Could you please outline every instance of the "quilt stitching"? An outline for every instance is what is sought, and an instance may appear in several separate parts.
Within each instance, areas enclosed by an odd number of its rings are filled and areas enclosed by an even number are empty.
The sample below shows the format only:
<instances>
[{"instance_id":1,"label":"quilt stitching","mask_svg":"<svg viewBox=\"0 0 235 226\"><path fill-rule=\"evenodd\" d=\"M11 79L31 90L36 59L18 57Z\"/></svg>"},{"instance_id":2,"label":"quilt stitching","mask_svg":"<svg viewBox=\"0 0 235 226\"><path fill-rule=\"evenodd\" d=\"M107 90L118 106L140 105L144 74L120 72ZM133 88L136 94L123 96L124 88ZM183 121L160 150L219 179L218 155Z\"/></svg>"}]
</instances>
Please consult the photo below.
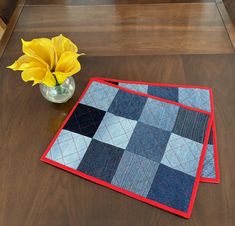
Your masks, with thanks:
<instances>
[{"instance_id":1,"label":"quilt stitching","mask_svg":"<svg viewBox=\"0 0 235 226\"><path fill-rule=\"evenodd\" d=\"M150 94L154 96L160 97L171 100L193 107L197 107L200 109L210 111L210 103L209 92L210 91L197 88L181 88L167 87L167 89L165 89L166 93L163 93L159 92L159 86L150 86L141 84L130 84L118 82L115 84L135 91L139 91L143 90L145 92L147 86L147 91L150 90L149 93ZM215 167L211 165L214 164L214 160L210 159L212 160L205 161L203 167L202 176L210 178L215 178ZM143 113L142 113L140 122L146 123L153 126L157 123L153 120L150 118L153 116L148 115L148 117L143 117ZM213 144L212 133L212 131L210 137L208 144ZM211 145L213 146L207 149L212 149L213 153L214 153L214 145ZM168 125L166 124L165 128L168 128ZM170 94L171 98L170 99L168 93ZM203 99L203 92L205 97ZM178 95L180 97L175 97ZM166 129L169 130L171 129Z\"/></svg>"},{"instance_id":2,"label":"quilt stitching","mask_svg":"<svg viewBox=\"0 0 235 226\"><path fill-rule=\"evenodd\" d=\"M70 118L64 127L64 129L77 133L90 137L93 137L97 129L105 114L105 112L96 108L81 104L79 104L74 113Z\"/></svg>"},{"instance_id":3,"label":"quilt stitching","mask_svg":"<svg viewBox=\"0 0 235 226\"><path fill-rule=\"evenodd\" d=\"M101 142L94 139L93 139L90 144L84 156L77 169L84 173L98 178L108 182L111 183L113 177L123 154L124 150L120 148L107 144Z\"/></svg>"},{"instance_id":4,"label":"quilt stitching","mask_svg":"<svg viewBox=\"0 0 235 226\"><path fill-rule=\"evenodd\" d=\"M216 177L215 173L215 169L214 154L214 150L213 145L208 144L207 150L204 162L202 174L203 177L214 178Z\"/></svg>"},{"instance_id":5,"label":"quilt stitching","mask_svg":"<svg viewBox=\"0 0 235 226\"><path fill-rule=\"evenodd\" d=\"M197 168L202 148L202 144L193 141L182 137L172 133L166 148L166 150L163 157L161 161L161 163L170 167L181 171L192 176L196 176Z\"/></svg>"},{"instance_id":6,"label":"quilt stitching","mask_svg":"<svg viewBox=\"0 0 235 226\"><path fill-rule=\"evenodd\" d=\"M108 111L109 112L116 115L130 119L134 120L138 120L141 114L146 101L147 101L147 98L143 96L136 95L128 92L122 91L124 90L119 90L114 99Z\"/></svg>"},{"instance_id":7,"label":"quilt stitching","mask_svg":"<svg viewBox=\"0 0 235 226\"><path fill-rule=\"evenodd\" d=\"M191 176L179 171L172 169L167 166L160 164L157 172L154 179L150 190L147 197L150 199L157 201L170 206L174 208L178 209L182 211L186 211L188 208L189 203L192 192L194 181L194 177Z\"/></svg>"},{"instance_id":8,"label":"quilt stitching","mask_svg":"<svg viewBox=\"0 0 235 226\"><path fill-rule=\"evenodd\" d=\"M159 101L148 98L148 99L143 110L140 118L139 121L168 131L172 131L173 128L176 120L179 108L178 106L172 105L167 104Z\"/></svg>"},{"instance_id":9,"label":"quilt stitching","mask_svg":"<svg viewBox=\"0 0 235 226\"><path fill-rule=\"evenodd\" d=\"M140 155L149 159L153 161L160 162L165 151L169 137L170 137L170 132L154 127L138 122L135 128L129 143L126 149L126 150Z\"/></svg>"},{"instance_id":10,"label":"quilt stitching","mask_svg":"<svg viewBox=\"0 0 235 226\"><path fill-rule=\"evenodd\" d=\"M104 84L99 84L101 83L94 82L90 87L88 91L84 97L82 98L81 103L90 106L100 109L104 111L107 111L116 95L118 91L118 89L113 87L110 87Z\"/></svg>"},{"instance_id":11,"label":"quilt stitching","mask_svg":"<svg viewBox=\"0 0 235 226\"><path fill-rule=\"evenodd\" d=\"M210 106L210 98L209 91L195 88L194 89L190 88L179 88L179 102L186 105L199 108L200 109L205 110L210 112L211 111Z\"/></svg>"},{"instance_id":12,"label":"quilt stitching","mask_svg":"<svg viewBox=\"0 0 235 226\"><path fill-rule=\"evenodd\" d=\"M64 130L62 130L59 136L54 144L51 148L51 150L47 155L48 158L75 169L81 161L91 141L91 138L86 137L79 134Z\"/></svg>"},{"instance_id":13,"label":"quilt stitching","mask_svg":"<svg viewBox=\"0 0 235 226\"><path fill-rule=\"evenodd\" d=\"M150 95L162 98L169 100L171 100L177 102L178 102L178 88L173 87L169 87L153 86L149 85L148 88L148 94L150 94Z\"/></svg>"},{"instance_id":14,"label":"quilt stitching","mask_svg":"<svg viewBox=\"0 0 235 226\"><path fill-rule=\"evenodd\" d=\"M195 141L200 143L204 143L205 129L207 125L208 119L208 115L202 114L198 112L193 111L180 108L177 117L174 127L172 131L174 133L178 135Z\"/></svg>"},{"instance_id":15,"label":"quilt stitching","mask_svg":"<svg viewBox=\"0 0 235 226\"><path fill-rule=\"evenodd\" d=\"M146 197L150 189L152 182L157 171L159 165L158 163L143 157L127 151L125 151L120 162L116 172L112 180L112 184L119 186L125 189L129 190L145 197Z\"/></svg>"},{"instance_id":16,"label":"quilt stitching","mask_svg":"<svg viewBox=\"0 0 235 226\"><path fill-rule=\"evenodd\" d=\"M114 115L108 112L107 112L104 117L101 123L94 136L94 138L100 141L125 149L127 145L134 130L135 126L137 122L133 120L122 118L124 117L116 116Z\"/></svg>"}]
</instances>

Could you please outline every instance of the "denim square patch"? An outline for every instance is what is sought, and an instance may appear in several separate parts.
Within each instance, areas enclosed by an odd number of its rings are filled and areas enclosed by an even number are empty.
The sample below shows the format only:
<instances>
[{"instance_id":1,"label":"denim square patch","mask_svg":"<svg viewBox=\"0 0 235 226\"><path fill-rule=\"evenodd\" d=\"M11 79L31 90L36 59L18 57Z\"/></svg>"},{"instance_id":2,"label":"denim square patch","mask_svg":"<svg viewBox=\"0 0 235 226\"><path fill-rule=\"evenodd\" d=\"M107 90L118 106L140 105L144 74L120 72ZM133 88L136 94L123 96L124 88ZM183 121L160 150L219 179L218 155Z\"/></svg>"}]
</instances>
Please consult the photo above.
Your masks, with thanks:
<instances>
[{"instance_id":1,"label":"denim square patch","mask_svg":"<svg viewBox=\"0 0 235 226\"><path fill-rule=\"evenodd\" d=\"M108 111L109 112L122 117L134 120L138 120L142 112L144 106L147 99L146 97L141 96L127 92L123 91L124 90L119 90L112 103Z\"/></svg>"},{"instance_id":2,"label":"denim square patch","mask_svg":"<svg viewBox=\"0 0 235 226\"><path fill-rule=\"evenodd\" d=\"M208 143L205 159L203 164L202 177L213 178L217 177L216 176L215 173L215 169L214 152L214 146L209 144Z\"/></svg>"},{"instance_id":3,"label":"denim square patch","mask_svg":"<svg viewBox=\"0 0 235 226\"><path fill-rule=\"evenodd\" d=\"M149 98L148 98L140 118L139 121L146 124L160 128L165 130L172 131L172 130L174 126L179 108L179 106L173 105L163 102Z\"/></svg>"},{"instance_id":4,"label":"denim square patch","mask_svg":"<svg viewBox=\"0 0 235 226\"><path fill-rule=\"evenodd\" d=\"M172 131L174 133L200 143L204 143L204 138L207 127L209 116L205 114L182 108L180 108L177 117L174 127Z\"/></svg>"},{"instance_id":5,"label":"denim square patch","mask_svg":"<svg viewBox=\"0 0 235 226\"><path fill-rule=\"evenodd\" d=\"M136 154L126 151L125 151L120 162L116 172L113 178L111 183L115 185L135 193L140 195L146 197L150 189L153 180L158 168L159 164L159 163L153 161Z\"/></svg>"},{"instance_id":6,"label":"denim square patch","mask_svg":"<svg viewBox=\"0 0 235 226\"><path fill-rule=\"evenodd\" d=\"M154 179L150 190L147 196L150 199L161 203L176 209L186 212L188 209L189 204L193 188L195 178L182 172L172 169L164 165L160 164L158 170Z\"/></svg>"},{"instance_id":7,"label":"denim square patch","mask_svg":"<svg viewBox=\"0 0 235 226\"><path fill-rule=\"evenodd\" d=\"M213 145L214 141L213 142L214 133L213 135L213 130L211 129L209 138L208 143L209 144Z\"/></svg>"},{"instance_id":8,"label":"denim square patch","mask_svg":"<svg viewBox=\"0 0 235 226\"><path fill-rule=\"evenodd\" d=\"M128 151L142 156L154 161L159 162L160 162L165 151L166 146L170 136L170 132L154 127L138 122L133 133L129 143L126 149Z\"/></svg>"},{"instance_id":9,"label":"denim square patch","mask_svg":"<svg viewBox=\"0 0 235 226\"><path fill-rule=\"evenodd\" d=\"M47 158L62 164L71 168L76 169L81 161L91 141L91 138L75 133L65 130L61 130L61 131L55 142L52 146L50 150L47 155Z\"/></svg>"},{"instance_id":10,"label":"denim square patch","mask_svg":"<svg viewBox=\"0 0 235 226\"><path fill-rule=\"evenodd\" d=\"M107 144L98 141L93 139L90 144L82 160L77 169L82 172L94 177L96 177L107 182L111 182L123 154L124 150L120 148Z\"/></svg>"},{"instance_id":11,"label":"denim square patch","mask_svg":"<svg viewBox=\"0 0 235 226\"><path fill-rule=\"evenodd\" d=\"M129 141L137 122L137 121L132 120L128 119L106 112L106 113L94 136L95 139L121 148L125 149Z\"/></svg>"},{"instance_id":12,"label":"denim square patch","mask_svg":"<svg viewBox=\"0 0 235 226\"><path fill-rule=\"evenodd\" d=\"M77 133L90 137L93 137L103 118L106 112L86 105L80 104L79 104L68 121L64 127L64 129Z\"/></svg>"},{"instance_id":13,"label":"denim square patch","mask_svg":"<svg viewBox=\"0 0 235 226\"><path fill-rule=\"evenodd\" d=\"M185 105L197 108L208 111L209 112L211 111L210 106L210 94L209 90L196 88L179 88L179 103L181 103Z\"/></svg>"},{"instance_id":14,"label":"denim square patch","mask_svg":"<svg viewBox=\"0 0 235 226\"><path fill-rule=\"evenodd\" d=\"M119 89L108 85L96 82L93 82L82 99L80 103L90 106L100 109L104 111L107 111L111 104L115 96Z\"/></svg>"},{"instance_id":15,"label":"denim square patch","mask_svg":"<svg viewBox=\"0 0 235 226\"><path fill-rule=\"evenodd\" d=\"M170 100L177 102L178 102L178 88L173 87L169 87L153 86L148 86L148 94L165 99Z\"/></svg>"},{"instance_id":16,"label":"denim square patch","mask_svg":"<svg viewBox=\"0 0 235 226\"><path fill-rule=\"evenodd\" d=\"M161 163L174 169L176 169L190 175L195 177L198 167L199 161L201 154L203 146L202 144L183 137L177 135L172 133L169 140L167 145L166 150L161 161Z\"/></svg>"}]
</instances>

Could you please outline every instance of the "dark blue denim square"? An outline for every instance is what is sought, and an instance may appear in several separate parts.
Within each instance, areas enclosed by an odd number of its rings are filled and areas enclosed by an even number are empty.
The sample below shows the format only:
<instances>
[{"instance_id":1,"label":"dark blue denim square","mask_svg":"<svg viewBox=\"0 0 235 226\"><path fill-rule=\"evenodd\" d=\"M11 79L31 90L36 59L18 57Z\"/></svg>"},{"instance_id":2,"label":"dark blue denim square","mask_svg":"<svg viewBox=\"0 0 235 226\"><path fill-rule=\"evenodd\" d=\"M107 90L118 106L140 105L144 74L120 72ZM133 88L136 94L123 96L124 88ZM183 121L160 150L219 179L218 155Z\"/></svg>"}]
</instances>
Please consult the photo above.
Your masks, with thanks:
<instances>
[{"instance_id":1,"label":"dark blue denim square","mask_svg":"<svg viewBox=\"0 0 235 226\"><path fill-rule=\"evenodd\" d=\"M90 144L79 166L78 165L78 170L91 176L96 177L107 182L111 182L120 161L122 157L124 150L120 148L107 144L98 141L93 139Z\"/></svg>"},{"instance_id":2,"label":"dark blue denim square","mask_svg":"<svg viewBox=\"0 0 235 226\"><path fill-rule=\"evenodd\" d=\"M211 128L209 139L208 144L212 144L213 146L213 135L214 137L213 133L213 129Z\"/></svg>"},{"instance_id":3,"label":"dark blue denim square","mask_svg":"<svg viewBox=\"0 0 235 226\"><path fill-rule=\"evenodd\" d=\"M126 150L130 152L135 153L151 160L158 162L160 162L164 154L169 138L171 133L168 131L163 130L155 127L138 122L131 137L130 141L126 149Z\"/></svg>"},{"instance_id":4,"label":"dark blue denim square","mask_svg":"<svg viewBox=\"0 0 235 226\"><path fill-rule=\"evenodd\" d=\"M173 128L172 132L178 135L182 136L200 143L204 143L204 138L208 123L208 120L209 116L205 114L198 112L186 109L185 109L181 107L178 112L174 128Z\"/></svg>"},{"instance_id":5,"label":"dark blue denim square","mask_svg":"<svg viewBox=\"0 0 235 226\"><path fill-rule=\"evenodd\" d=\"M117 82L109 81L105 81L112 84L116 85L120 84Z\"/></svg>"},{"instance_id":6,"label":"dark blue denim square","mask_svg":"<svg viewBox=\"0 0 235 226\"><path fill-rule=\"evenodd\" d=\"M101 122L106 112L83 104L79 104L68 121L64 127L64 129L90 137L93 137Z\"/></svg>"},{"instance_id":7,"label":"dark blue denim square","mask_svg":"<svg viewBox=\"0 0 235 226\"><path fill-rule=\"evenodd\" d=\"M138 120L141 114L146 101L147 101L147 98L142 96L123 91L124 90L119 90L114 99L108 111L109 112L122 117L134 120Z\"/></svg>"},{"instance_id":8,"label":"dark blue denim square","mask_svg":"<svg viewBox=\"0 0 235 226\"><path fill-rule=\"evenodd\" d=\"M159 202L168 206L182 211L187 212L191 196L195 178L182 172L172 169L162 164L160 164L147 197L148 198L155 201Z\"/></svg>"},{"instance_id":9,"label":"dark blue denim square","mask_svg":"<svg viewBox=\"0 0 235 226\"><path fill-rule=\"evenodd\" d=\"M148 86L148 94L158 97L165 98L163 99L171 100L177 102L178 102L178 88L174 87L164 87L152 86Z\"/></svg>"}]
</instances>

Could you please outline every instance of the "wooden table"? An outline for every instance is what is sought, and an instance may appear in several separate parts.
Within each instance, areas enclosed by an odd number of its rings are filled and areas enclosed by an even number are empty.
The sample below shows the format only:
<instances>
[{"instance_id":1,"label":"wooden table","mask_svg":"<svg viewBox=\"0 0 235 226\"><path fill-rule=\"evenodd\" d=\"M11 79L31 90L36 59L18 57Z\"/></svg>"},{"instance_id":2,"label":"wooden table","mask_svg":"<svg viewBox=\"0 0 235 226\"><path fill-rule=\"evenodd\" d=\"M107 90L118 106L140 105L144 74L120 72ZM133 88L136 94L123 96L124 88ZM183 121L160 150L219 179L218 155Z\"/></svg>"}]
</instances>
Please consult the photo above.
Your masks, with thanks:
<instances>
[{"instance_id":1,"label":"wooden table","mask_svg":"<svg viewBox=\"0 0 235 226\"><path fill-rule=\"evenodd\" d=\"M223 1L228 12L231 19L232 19L233 23L235 23L235 2L232 0L223 0Z\"/></svg>"},{"instance_id":2,"label":"wooden table","mask_svg":"<svg viewBox=\"0 0 235 226\"><path fill-rule=\"evenodd\" d=\"M27 2L0 61L0 145L0 226L63 226L67 225L76 226L152 226L159 225L232 226L235 222L235 172L234 168L235 156L235 59L234 50L215 3L209 0L203 1L191 1L197 3L179 3L159 4L159 2L175 2L173 1L149 1L127 4L123 1L101 0L99 5L94 5L94 1L69 1L70 6L65 6L59 1L52 1L53 5L45 5L46 1L35 0ZM101 76L142 81L185 84L212 86L214 91L216 120L218 135L218 143L221 173L221 184L217 185L201 183L199 189L191 219L187 220L171 214L87 181L78 177L39 161L42 154L62 122L78 98L91 76ZM88 55L81 57L82 72L75 76L77 87L74 97L66 104L57 105L47 102L40 94L38 87L33 87L21 81L20 74L4 68L13 62L20 54L20 38L30 39L34 37L50 37L59 33L63 33L79 44L80 50Z\"/></svg>"}]
</instances>

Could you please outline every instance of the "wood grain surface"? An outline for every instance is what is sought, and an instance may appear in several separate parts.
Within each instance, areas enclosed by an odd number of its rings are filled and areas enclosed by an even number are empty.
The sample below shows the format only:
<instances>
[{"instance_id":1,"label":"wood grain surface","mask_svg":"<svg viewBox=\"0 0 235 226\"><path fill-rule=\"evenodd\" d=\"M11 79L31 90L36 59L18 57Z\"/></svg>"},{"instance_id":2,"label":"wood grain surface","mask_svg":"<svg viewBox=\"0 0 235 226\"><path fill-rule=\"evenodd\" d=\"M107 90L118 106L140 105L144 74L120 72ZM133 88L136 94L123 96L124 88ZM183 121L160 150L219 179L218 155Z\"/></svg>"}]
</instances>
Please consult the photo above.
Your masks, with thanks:
<instances>
[{"instance_id":1,"label":"wood grain surface","mask_svg":"<svg viewBox=\"0 0 235 226\"><path fill-rule=\"evenodd\" d=\"M195 3L210 2L214 2L214 0L27 0L26 5L57 5L55 4L64 5L104 5L111 4L115 5L120 4L149 4L168 3Z\"/></svg>"},{"instance_id":2,"label":"wood grain surface","mask_svg":"<svg viewBox=\"0 0 235 226\"><path fill-rule=\"evenodd\" d=\"M2 37L6 28L6 25L2 19L0 17L0 41Z\"/></svg>"},{"instance_id":3,"label":"wood grain surface","mask_svg":"<svg viewBox=\"0 0 235 226\"><path fill-rule=\"evenodd\" d=\"M18 0L18 3L14 11L13 12L9 21L2 37L0 40L0 58L4 52L4 51L13 31L16 24L23 8L25 1L26 0Z\"/></svg>"},{"instance_id":4,"label":"wood grain surface","mask_svg":"<svg viewBox=\"0 0 235 226\"><path fill-rule=\"evenodd\" d=\"M138 4L121 5L75 6L29 6L24 8L12 38L12 48L19 44L18 40L22 37L27 40L36 37L48 36L55 35L62 32L67 35L80 44L81 51L83 51L90 55L104 56L109 55L134 55L165 54L219 53L229 53L233 52L233 48L219 13L215 4L209 3L200 4L196 3L186 4L171 3L173 4L148 4L144 5Z\"/></svg>"},{"instance_id":5,"label":"wood grain surface","mask_svg":"<svg viewBox=\"0 0 235 226\"><path fill-rule=\"evenodd\" d=\"M233 22L229 16L227 11L222 0L219 2L217 2L217 6L220 13L223 21L228 33L230 39L232 43L234 50L235 48L235 22Z\"/></svg>"},{"instance_id":6,"label":"wood grain surface","mask_svg":"<svg viewBox=\"0 0 235 226\"><path fill-rule=\"evenodd\" d=\"M234 0L223 0L223 2L227 10L230 17L234 24L235 26L235 4Z\"/></svg>"},{"instance_id":7,"label":"wood grain surface","mask_svg":"<svg viewBox=\"0 0 235 226\"><path fill-rule=\"evenodd\" d=\"M231 42L224 29L221 18L214 3L180 4L165 4L140 6L133 4L114 7L113 5L96 7L92 6L77 6L73 7L63 6L25 6L14 31L0 60L0 173L0 226L145 226L154 226L158 225L173 226L233 226L235 221L235 175L234 166L235 156L234 152L235 122L234 118L235 112L235 57ZM220 166L221 170L221 181L220 185L201 183L199 189L191 219L187 220L135 200L41 162L39 159L59 127L87 84L88 79L93 76L105 76L121 79L143 81L211 86L214 92ZM58 33L63 33L74 40L87 55L81 57L82 71L75 78L77 87L74 97L65 104L57 105L50 103L43 99L38 88L22 82L19 73L6 69L20 54L20 38L29 39L35 37L46 36L50 37ZM176 34L174 43L172 36L172 32Z\"/></svg>"},{"instance_id":8,"label":"wood grain surface","mask_svg":"<svg viewBox=\"0 0 235 226\"><path fill-rule=\"evenodd\" d=\"M17 5L17 1L19 0L1 0L0 3L0 15L2 19L3 19L5 23L8 23Z\"/></svg>"}]
</instances>

